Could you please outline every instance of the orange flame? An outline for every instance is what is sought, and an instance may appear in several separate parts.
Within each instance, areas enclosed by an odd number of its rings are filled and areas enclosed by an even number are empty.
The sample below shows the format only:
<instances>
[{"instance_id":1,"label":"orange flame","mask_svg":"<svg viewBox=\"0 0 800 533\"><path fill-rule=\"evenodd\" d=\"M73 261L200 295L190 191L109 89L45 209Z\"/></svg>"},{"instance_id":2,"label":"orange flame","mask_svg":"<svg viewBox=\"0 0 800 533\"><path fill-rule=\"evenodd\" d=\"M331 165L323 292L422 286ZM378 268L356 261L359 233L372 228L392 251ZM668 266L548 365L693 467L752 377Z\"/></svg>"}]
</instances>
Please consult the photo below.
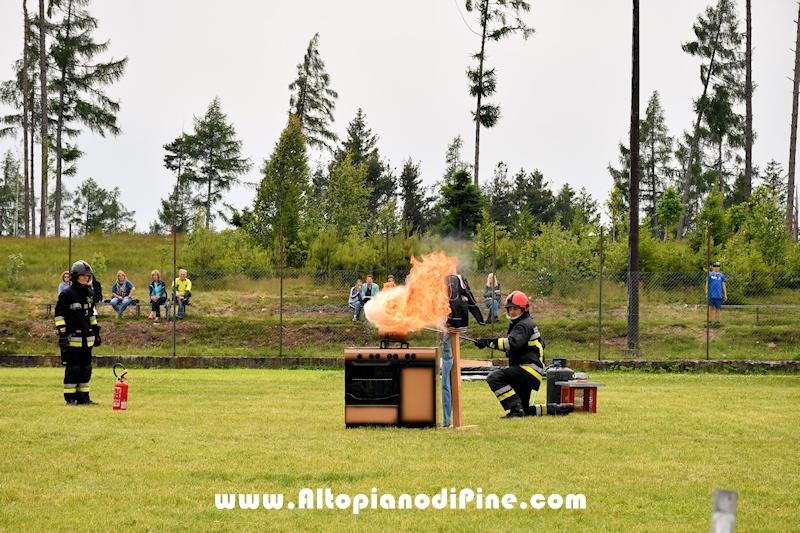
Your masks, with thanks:
<instances>
[{"instance_id":1,"label":"orange flame","mask_svg":"<svg viewBox=\"0 0 800 533\"><path fill-rule=\"evenodd\" d=\"M458 263L458 258L448 258L444 252L436 252L423 256L421 262L412 256L411 260L412 268L406 280L406 284L385 289L367 303L364 308L366 318L384 332L392 332L404 335L411 331L415 331L427 326L443 328L450 311L449 299L444 281L445 276L453 274Z\"/></svg>"}]
</instances>

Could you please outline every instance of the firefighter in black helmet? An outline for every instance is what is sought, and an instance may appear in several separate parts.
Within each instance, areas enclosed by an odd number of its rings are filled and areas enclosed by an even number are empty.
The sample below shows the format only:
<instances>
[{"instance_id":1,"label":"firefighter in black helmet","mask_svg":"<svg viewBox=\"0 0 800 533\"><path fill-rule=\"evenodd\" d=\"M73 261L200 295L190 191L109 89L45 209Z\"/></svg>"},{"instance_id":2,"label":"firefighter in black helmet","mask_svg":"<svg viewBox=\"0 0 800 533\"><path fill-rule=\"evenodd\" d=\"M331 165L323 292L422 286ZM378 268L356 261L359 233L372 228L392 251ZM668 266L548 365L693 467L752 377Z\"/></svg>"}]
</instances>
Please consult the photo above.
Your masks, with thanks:
<instances>
[{"instance_id":1,"label":"firefighter in black helmet","mask_svg":"<svg viewBox=\"0 0 800 533\"><path fill-rule=\"evenodd\" d=\"M101 345L100 327L97 323L94 295L92 284L93 272L89 264L83 261L77 261L72 266L70 273L71 285L60 294L55 309L55 325L62 356L62 363L65 367L64 382L64 395L67 405L96 404L90 397L90 382L92 371L92 347Z\"/></svg>"},{"instance_id":2,"label":"firefighter in black helmet","mask_svg":"<svg viewBox=\"0 0 800 533\"><path fill-rule=\"evenodd\" d=\"M490 347L507 352L508 367L499 369L491 373L486 380L492 391L505 409L510 412L502 418L514 418L527 416L560 415L569 414L574 408L573 404L547 404L546 408L540 405L530 406L531 392L540 388L544 369L544 352L545 342L529 313L529 303L525 294L519 291L513 291L507 298L504 306L511 321L506 337L479 338L476 343L478 348Z\"/></svg>"}]
</instances>

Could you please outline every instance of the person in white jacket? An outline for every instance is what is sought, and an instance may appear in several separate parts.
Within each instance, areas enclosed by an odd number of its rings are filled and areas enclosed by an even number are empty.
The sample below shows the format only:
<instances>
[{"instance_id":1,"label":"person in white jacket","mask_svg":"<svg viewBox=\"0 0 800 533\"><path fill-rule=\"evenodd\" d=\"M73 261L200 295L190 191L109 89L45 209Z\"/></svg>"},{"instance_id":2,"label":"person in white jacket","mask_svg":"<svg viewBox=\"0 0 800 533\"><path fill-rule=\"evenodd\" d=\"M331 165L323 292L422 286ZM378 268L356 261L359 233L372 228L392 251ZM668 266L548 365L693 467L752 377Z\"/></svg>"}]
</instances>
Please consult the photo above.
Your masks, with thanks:
<instances>
[{"instance_id":1,"label":"person in white jacket","mask_svg":"<svg viewBox=\"0 0 800 533\"><path fill-rule=\"evenodd\" d=\"M357 279L355 285L350 289L349 302L348 300L349 305L354 311L353 321L359 321L361 313L362 307L362 299L361 292L363 283L361 279Z\"/></svg>"}]
</instances>

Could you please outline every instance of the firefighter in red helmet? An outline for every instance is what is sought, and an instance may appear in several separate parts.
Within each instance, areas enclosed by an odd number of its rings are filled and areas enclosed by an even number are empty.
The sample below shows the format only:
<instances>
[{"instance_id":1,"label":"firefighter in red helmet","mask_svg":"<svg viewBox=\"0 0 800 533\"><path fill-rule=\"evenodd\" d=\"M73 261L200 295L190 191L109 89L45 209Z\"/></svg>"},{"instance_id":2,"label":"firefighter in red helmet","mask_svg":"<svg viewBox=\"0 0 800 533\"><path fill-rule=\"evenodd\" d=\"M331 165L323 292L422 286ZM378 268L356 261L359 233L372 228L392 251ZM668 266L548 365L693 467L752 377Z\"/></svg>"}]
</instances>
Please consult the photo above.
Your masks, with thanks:
<instances>
[{"instance_id":1,"label":"firefighter in red helmet","mask_svg":"<svg viewBox=\"0 0 800 533\"><path fill-rule=\"evenodd\" d=\"M90 388L89 383L92 372L92 348L101 344L100 327L97 323L94 295L92 284L93 272L90 265L83 261L76 261L70 271L71 285L60 294L55 309L55 325L62 356L62 363L65 367L63 391L67 405L96 404L89 396Z\"/></svg>"},{"instance_id":2,"label":"firefighter in red helmet","mask_svg":"<svg viewBox=\"0 0 800 533\"><path fill-rule=\"evenodd\" d=\"M508 367L496 370L487 377L487 382L505 410L510 411L502 418L514 418L527 416L562 415L569 414L574 408L573 404L551 404L530 406L531 392L540 388L544 369L544 340L529 313L529 302L525 294L519 291L513 291L508 296L504 304L511 322L506 337L479 338L476 343L478 348L490 347L506 352L508 359Z\"/></svg>"}]
</instances>

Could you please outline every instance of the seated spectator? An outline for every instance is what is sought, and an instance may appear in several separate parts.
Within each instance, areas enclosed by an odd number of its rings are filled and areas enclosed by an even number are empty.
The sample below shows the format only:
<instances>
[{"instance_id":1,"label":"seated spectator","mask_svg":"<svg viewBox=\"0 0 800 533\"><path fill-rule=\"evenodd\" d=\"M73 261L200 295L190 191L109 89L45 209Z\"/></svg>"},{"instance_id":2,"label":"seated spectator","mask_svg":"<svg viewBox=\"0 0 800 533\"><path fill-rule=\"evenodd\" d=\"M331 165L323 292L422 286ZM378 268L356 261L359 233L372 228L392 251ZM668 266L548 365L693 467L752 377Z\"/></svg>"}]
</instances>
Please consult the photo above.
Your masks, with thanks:
<instances>
[{"instance_id":1,"label":"seated spectator","mask_svg":"<svg viewBox=\"0 0 800 533\"><path fill-rule=\"evenodd\" d=\"M384 290L395 287L395 283L393 275L389 274L387 278L387 282L384 284L383 289Z\"/></svg>"},{"instance_id":2,"label":"seated spectator","mask_svg":"<svg viewBox=\"0 0 800 533\"><path fill-rule=\"evenodd\" d=\"M176 278L172 286L172 292L177 304L178 309L177 314L177 319L182 319L185 311L185 306L190 305L190 302L192 283L187 277L187 271L184 269L179 269L179 278Z\"/></svg>"},{"instance_id":3,"label":"seated spectator","mask_svg":"<svg viewBox=\"0 0 800 533\"><path fill-rule=\"evenodd\" d=\"M361 292L363 284L362 279L357 279L355 285L350 289L350 293L348 303L351 308L353 308L354 312L353 321L359 321L361 313L362 307L362 299Z\"/></svg>"},{"instance_id":4,"label":"seated spectator","mask_svg":"<svg viewBox=\"0 0 800 533\"><path fill-rule=\"evenodd\" d=\"M494 274L490 273L487 278L487 283L485 284L483 293L485 300L485 305L489 310L487 322L499 322L498 314L501 296L501 287L499 282Z\"/></svg>"},{"instance_id":5,"label":"seated spectator","mask_svg":"<svg viewBox=\"0 0 800 533\"><path fill-rule=\"evenodd\" d=\"M124 271L119 270L117 274L117 280L112 287L112 294L111 305L117 313L119 319L122 319L123 313L132 301L132 295L136 289L132 282L126 278Z\"/></svg>"},{"instance_id":6,"label":"seated spectator","mask_svg":"<svg viewBox=\"0 0 800 533\"><path fill-rule=\"evenodd\" d=\"M59 295L70 286L70 271L64 271L61 278L61 282L58 288L58 295Z\"/></svg>"},{"instance_id":7,"label":"seated spectator","mask_svg":"<svg viewBox=\"0 0 800 533\"><path fill-rule=\"evenodd\" d=\"M151 273L152 281L149 286L150 291L151 309L152 309L148 319L155 320L157 323L160 319L160 309L161 305L165 304L167 297L165 282L160 279L160 272L154 269Z\"/></svg>"},{"instance_id":8,"label":"seated spectator","mask_svg":"<svg viewBox=\"0 0 800 533\"><path fill-rule=\"evenodd\" d=\"M377 284L373 282L373 278L371 274L366 276L366 281L363 285L361 291L362 301L362 305L366 305L368 301L379 293L379 289Z\"/></svg>"}]
</instances>

